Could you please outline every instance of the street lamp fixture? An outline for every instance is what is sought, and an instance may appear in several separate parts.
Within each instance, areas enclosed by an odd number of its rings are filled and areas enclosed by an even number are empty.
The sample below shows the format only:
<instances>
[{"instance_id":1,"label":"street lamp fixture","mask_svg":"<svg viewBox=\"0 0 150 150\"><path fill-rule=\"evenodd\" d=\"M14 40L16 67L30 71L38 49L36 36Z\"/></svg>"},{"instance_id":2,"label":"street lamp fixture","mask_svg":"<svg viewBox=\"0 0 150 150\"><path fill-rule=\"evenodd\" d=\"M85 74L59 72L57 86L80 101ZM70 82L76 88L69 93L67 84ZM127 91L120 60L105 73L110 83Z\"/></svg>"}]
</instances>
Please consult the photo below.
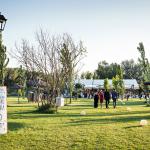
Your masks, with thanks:
<instances>
[{"instance_id":1,"label":"street lamp fixture","mask_svg":"<svg viewBox=\"0 0 150 150\"><path fill-rule=\"evenodd\" d=\"M7 19L2 15L1 16L1 11L0 13L0 31L3 31L4 30Z\"/></svg>"}]
</instances>

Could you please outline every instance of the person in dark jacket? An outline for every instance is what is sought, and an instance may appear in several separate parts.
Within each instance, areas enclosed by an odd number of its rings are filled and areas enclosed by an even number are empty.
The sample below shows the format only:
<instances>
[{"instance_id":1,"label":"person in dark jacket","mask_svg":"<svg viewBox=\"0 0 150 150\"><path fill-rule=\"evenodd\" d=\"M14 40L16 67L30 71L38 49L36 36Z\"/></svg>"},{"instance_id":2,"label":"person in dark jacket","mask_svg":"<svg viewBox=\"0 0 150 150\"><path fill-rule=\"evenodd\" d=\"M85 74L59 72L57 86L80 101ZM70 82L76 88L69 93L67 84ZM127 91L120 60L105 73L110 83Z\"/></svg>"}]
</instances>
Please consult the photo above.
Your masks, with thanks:
<instances>
[{"instance_id":1,"label":"person in dark jacket","mask_svg":"<svg viewBox=\"0 0 150 150\"><path fill-rule=\"evenodd\" d=\"M111 97L109 91L106 89L104 93L104 97L106 105L106 108L110 108L107 106L109 105L110 97Z\"/></svg>"},{"instance_id":2,"label":"person in dark jacket","mask_svg":"<svg viewBox=\"0 0 150 150\"><path fill-rule=\"evenodd\" d=\"M98 102L99 96L97 91L94 96L94 108L97 108L98 106Z\"/></svg>"},{"instance_id":3,"label":"person in dark jacket","mask_svg":"<svg viewBox=\"0 0 150 150\"><path fill-rule=\"evenodd\" d=\"M112 94L111 92L113 103L113 107L116 108L116 102L118 94L117 93L115 89L113 89Z\"/></svg>"}]
</instances>

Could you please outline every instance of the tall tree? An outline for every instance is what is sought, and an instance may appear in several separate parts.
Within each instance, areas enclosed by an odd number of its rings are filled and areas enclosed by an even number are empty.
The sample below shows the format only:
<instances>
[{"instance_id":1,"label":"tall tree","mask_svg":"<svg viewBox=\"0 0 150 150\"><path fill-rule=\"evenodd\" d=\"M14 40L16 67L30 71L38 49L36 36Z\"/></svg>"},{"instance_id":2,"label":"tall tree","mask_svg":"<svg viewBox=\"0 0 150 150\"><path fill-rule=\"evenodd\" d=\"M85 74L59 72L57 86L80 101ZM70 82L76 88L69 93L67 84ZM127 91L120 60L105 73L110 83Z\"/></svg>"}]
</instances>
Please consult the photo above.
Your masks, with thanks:
<instances>
[{"instance_id":1,"label":"tall tree","mask_svg":"<svg viewBox=\"0 0 150 150\"><path fill-rule=\"evenodd\" d=\"M74 84L73 80L74 80L76 73L77 75L78 70L77 66L78 66L80 61L85 57L86 49L83 45L82 41L81 41L77 44L76 45L72 38L69 34L64 34L62 38L62 47L60 51L60 61L63 67L64 78L67 83L69 86L70 99L70 103L71 103L71 99L74 85L72 84Z\"/></svg>"},{"instance_id":2,"label":"tall tree","mask_svg":"<svg viewBox=\"0 0 150 150\"><path fill-rule=\"evenodd\" d=\"M85 79L92 79L93 77L93 73L89 71L86 71L85 74Z\"/></svg>"},{"instance_id":3,"label":"tall tree","mask_svg":"<svg viewBox=\"0 0 150 150\"><path fill-rule=\"evenodd\" d=\"M55 108L56 104L56 97L59 96L64 89L64 86L70 87L70 92L73 84L73 80L75 73L75 69L82 58L83 57L82 52L83 54L85 49L84 49L81 41L80 43L76 45L72 39L68 34L65 34L61 36L50 36L48 32L45 32L41 29L40 31L36 33L36 42L37 42L36 46L32 45L30 45L30 43L25 40L21 43L21 46L16 46L17 55L13 57L15 57L21 62L24 67L29 67L25 70L29 70L39 72L41 75L41 79L39 82L37 90L38 96L39 94L39 86L44 86L44 91L46 91L47 95L46 100L42 100L42 106L40 106L40 108L44 108L44 110L50 108Z\"/></svg>"},{"instance_id":4,"label":"tall tree","mask_svg":"<svg viewBox=\"0 0 150 150\"><path fill-rule=\"evenodd\" d=\"M119 95L120 93L122 100L123 98L123 97L125 89L123 78L123 71L121 67L121 65L118 70L119 82Z\"/></svg>"},{"instance_id":5,"label":"tall tree","mask_svg":"<svg viewBox=\"0 0 150 150\"><path fill-rule=\"evenodd\" d=\"M4 81L6 68L9 62L9 59L7 58L6 51L6 45L5 47L2 43L2 34L0 31L0 85L4 86L2 85L4 85Z\"/></svg>"},{"instance_id":6,"label":"tall tree","mask_svg":"<svg viewBox=\"0 0 150 150\"><path fill-rule=\"evenodd\" d=\"M110 64L105 61L102 61L98 63L98 67L95 71L96 75L96 77L100 79L104 79L106 78L113 79L111 78L117 75L117 71L119 67L120 66L116 63L112 63Z\"/></svg>"},{"instance_id":7,"label":"tall tree","mask_svg":"<svg viewBox=\"0 0 150 150\"><path fill-rule=\"evenodd\" d=\"M146 58L144 46L142 42L140 42L138 47L137 48L140 54L140 58L138 58L139 63L140 63L142 75L141 78L142 76L141 83L142 84L146 81L150 81L150 74L149 76L150 72L150 65L148 59Z\"/></svg>"},{"instance_id":8,"label":"tall tree","mask_svg":"<svg viewBox=\"0 0 150 150\"><path fill-rule=\"evenodd\" d=\"M116 76L112 78L112 84L114 89L119 93L119 88L120 90L119 84L120 80L119 75L116 75Z\"/></svg>"},{"instance_id":9,"label":"tall tree","mask_svg":"<svg viewBox=\"0 0 150 150\"><path fill-rule=\"evenodd\" d=\"M93 75L93 79L98 79L96 72L94 71Z\"/></svg>"},{"instance_id":10,"label":"tall tree","mask_svg":"<svg viewBox=\"0 0 150 150\"><path fill-rule=\"evenodd\" d=\"M20 45L16 45L14 56L26 69L27 70L32 72L36 71L40 74L41 80L37 80L35 86L36 100L37 101L39 101L40 93L40 88L46 92L47 94L46 99L41 99L42 101L41 105L37 105L39 106L39 110L45 111L49 111L51 109L56 108L56 98L59 94L61 90L63 80L62 71L63 67L62 69L60 62L60 56L58 52L60 48L61 44L59 38L60 37L50 36L46 31L45 33L42 29L40 31L36 33L36 46L30 44L27 40L23 40L21 44Z\"/></svg>"},{"instance_id":11,"label":"tall tree","mask_svg":"<svg viewBox=\"0 0 150 150\"><path fill-rule=\"evenodd\" d=\"M17 68L8 68L7 67L5 77L5 82L4 80L5 83L3 84L7 86L8 89L10 86L13 86L15 82L14 83L14 78L13 78L15 73L15 69Z\"/></svg>"},{"instance_id":12,"label":"tall tree","mask_svg":"<svg viewBox=\"0 0 150 150\"><path fill-rule=\"evenodd\" d=\"M140 82L142 73L141 70L140 64L139 63L135 63L133 59L129 60L126 60L121 62L121 66L123 70L123 78L126 79L136 79L138 83Z\"/></svg>"},{"instance_id":13,"label":"tall tree","mask_svg":"<svg viewBox=\"0 0 150 150\"><path fill-rule=\"evenodd\" d=\"M99 79L102 79L109 78L108 75L107 71L108 73L108 65L109 65L106 61L102 61L98 63L98 67L96 71L96 73Z\"/></svg>"},{"instance_id":14,"label":"tall tree","mask_svg":"<svg viewBox=\"0 0 150 150\"><path fill-rule=\"evenodd\" d=\"M105 90L109 90L110 87L108 78L107 78L105 79L104 80L104 86Z\"/></svg>"}]
</instances>

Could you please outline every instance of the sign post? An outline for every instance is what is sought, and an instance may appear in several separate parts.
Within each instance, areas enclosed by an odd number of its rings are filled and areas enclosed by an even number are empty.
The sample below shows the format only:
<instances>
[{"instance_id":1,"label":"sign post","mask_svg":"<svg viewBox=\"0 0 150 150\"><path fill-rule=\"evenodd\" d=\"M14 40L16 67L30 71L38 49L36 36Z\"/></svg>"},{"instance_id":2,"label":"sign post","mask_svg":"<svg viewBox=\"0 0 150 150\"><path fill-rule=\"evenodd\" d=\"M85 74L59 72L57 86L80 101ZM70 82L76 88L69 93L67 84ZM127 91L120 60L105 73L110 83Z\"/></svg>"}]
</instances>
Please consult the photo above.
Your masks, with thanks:
<instances>
[{"instance_id":1,"label":"sign post","mask_svg":"<svg viewBox=\"0 0 150 150\"><path fill-rule=\"evenodd\" d=\"M64 106L64 98L62 97L56 97L56 106L60 107L63 106Z\"/></svg>"},{"instance_id":2,"label":"sign post","mask_svg":"<svg viewBox=\"0 0 150 150\"><path fill-rule=\"evenodd\" d=\"M7 132L7 100L6 102L7 96L7 92L6 87L2 86L4 87L0 87L0 134L6 134Z\"/></svg>"}]
</instances>

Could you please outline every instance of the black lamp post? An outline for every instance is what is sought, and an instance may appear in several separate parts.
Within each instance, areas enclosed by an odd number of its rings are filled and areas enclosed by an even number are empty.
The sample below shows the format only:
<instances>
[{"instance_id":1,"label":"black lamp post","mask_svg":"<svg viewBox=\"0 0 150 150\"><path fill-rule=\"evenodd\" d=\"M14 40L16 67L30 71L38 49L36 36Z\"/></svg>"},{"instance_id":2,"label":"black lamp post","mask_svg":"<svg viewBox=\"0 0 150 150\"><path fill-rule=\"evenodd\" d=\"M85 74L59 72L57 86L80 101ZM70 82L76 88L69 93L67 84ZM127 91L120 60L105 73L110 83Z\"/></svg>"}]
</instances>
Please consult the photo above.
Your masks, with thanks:
<instances>
[{"instance_id":1,"label":"black lamp post","mask_svg":"<svg viewBox=\"0 0 150 150\"><path fill-rule=\"evenodd\" d=\"M8 60L7 61L6 54L6 47L3 46L2 41L2 31L4 30L7 19L2 15L1 16L1 11L0 14L0 64L1 62L0 67L0 87L2 85L3 87L4 83L4 68L7 66L7 64L6 65L5 67L5 63L7 63Z\"/></svg>"},{"instance_id":2,"label":"black lamp post","mask_svg":"<svg viewBox=\"0 0 150 150\"><path fill-rule=\"evenodd\" d=\"M0 13L0 32L4 30L6 23L7 19L2 15L1 16L1 11Z\"/></svg>"}]
</instances>

